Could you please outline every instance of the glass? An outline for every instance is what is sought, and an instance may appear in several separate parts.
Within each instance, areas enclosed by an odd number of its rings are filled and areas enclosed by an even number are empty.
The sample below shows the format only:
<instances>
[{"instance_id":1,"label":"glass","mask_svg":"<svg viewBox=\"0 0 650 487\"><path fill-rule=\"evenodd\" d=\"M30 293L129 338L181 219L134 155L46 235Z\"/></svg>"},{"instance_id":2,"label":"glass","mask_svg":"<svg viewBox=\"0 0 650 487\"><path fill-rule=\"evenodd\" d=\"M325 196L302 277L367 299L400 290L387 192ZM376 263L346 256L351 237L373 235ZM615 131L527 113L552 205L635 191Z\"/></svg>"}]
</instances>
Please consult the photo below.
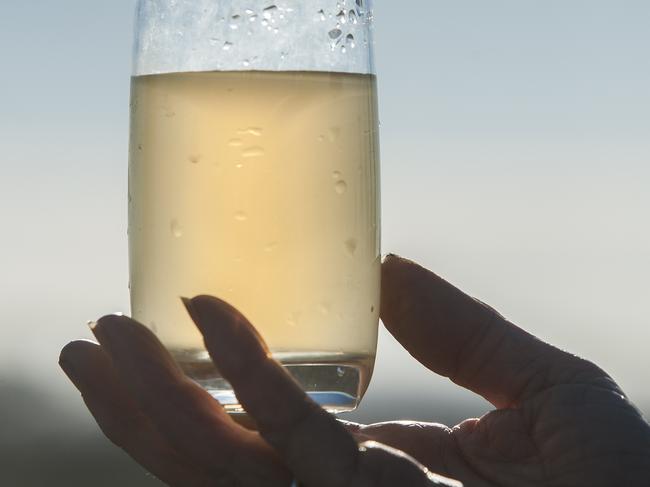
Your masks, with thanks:
<instances>
[{"instance_id":1,"label":"glass","mask_svg":"<svg viewBox=\"0 0 650 487\"><path fill-rule=\"evenodd\" d=\"M375 360L380 296L380 251L378 133L376 86L372 47L372 4L367 0L285 0L276 2L256 0L140 0L137 9L131 112L129 183L130 287L133 317L154 331L190 377L203 386L231 412L242 412L232 389L213 366L198 333L178 297L211 294L228 301L244 313L263 335L273 354L317 402L333 413L354 410L367 389Z\"/></svg>"}]
</instances>

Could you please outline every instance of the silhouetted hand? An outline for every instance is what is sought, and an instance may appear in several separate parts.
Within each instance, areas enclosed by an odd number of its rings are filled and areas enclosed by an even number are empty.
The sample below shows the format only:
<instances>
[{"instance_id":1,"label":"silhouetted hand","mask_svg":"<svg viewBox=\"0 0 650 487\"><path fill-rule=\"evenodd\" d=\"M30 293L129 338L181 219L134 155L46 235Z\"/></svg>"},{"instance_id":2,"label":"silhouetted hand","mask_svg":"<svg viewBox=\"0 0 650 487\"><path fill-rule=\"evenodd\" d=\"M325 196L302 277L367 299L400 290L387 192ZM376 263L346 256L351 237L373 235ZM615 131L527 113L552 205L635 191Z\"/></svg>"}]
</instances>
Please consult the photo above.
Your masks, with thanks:
<instances>
[{"instance_id":1,"label":"silhouetted hand","mask_svg":"<svg viewBox=\"0 0 650 487\"><path fill-rule=\"evenodd\" d=\"M650 486L650 427L610 377L597 366L547 345L510 323L492 309L466 295L427 270L398 257L389 257L383 265L382 319L389 330L423 365L490 400L497 409L480 419L470 419L451 429L437 424L399 422L367 426L341 424L311 401L278 363L269 358L265 345L251 324L231 306L215 298L197 297L186 304L217 367L233 386L242 405L257 424L259 433L238 425L209 394L185 377L152 332L128 318L115 316L102 317L93 330L100 344L73 342L62 351L60 364L78 388L105 435L168 485L195 487L222 486L289 486L295 477L309 487L411 487L460 484L429 472L462 481L466 487L623 487Z\"/></svg>"}]
</instances>

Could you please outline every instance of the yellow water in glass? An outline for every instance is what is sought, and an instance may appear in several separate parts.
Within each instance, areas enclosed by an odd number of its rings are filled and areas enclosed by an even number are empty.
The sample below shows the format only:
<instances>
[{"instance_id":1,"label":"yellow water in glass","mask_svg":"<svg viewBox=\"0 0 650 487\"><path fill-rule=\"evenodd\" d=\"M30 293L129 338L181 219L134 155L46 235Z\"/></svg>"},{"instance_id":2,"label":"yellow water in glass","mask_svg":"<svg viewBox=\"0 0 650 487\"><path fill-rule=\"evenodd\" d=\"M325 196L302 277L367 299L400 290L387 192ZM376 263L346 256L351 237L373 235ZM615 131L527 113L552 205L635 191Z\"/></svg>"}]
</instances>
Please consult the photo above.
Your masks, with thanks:
<instances>
[{"instance_id":1,"label":"yellow water in glass","mask_svg":"<svg viewBox=\"0 0 650 487\"><path fill-rule=\"evenodd\" d=\"M257 327L273 352L288 361L336 362L338 356L354 362L364 362L368 379L376 349L380 285L379 186L376 92L376 78L371 75L312 72L245 72L181 73L141 76L132 79L132 110L129 179L129 226L132 315L153 330L168 348L178 355L204 350L202 340L178 297L213 294L235 305Z\"/></svg>"}]
</instances>

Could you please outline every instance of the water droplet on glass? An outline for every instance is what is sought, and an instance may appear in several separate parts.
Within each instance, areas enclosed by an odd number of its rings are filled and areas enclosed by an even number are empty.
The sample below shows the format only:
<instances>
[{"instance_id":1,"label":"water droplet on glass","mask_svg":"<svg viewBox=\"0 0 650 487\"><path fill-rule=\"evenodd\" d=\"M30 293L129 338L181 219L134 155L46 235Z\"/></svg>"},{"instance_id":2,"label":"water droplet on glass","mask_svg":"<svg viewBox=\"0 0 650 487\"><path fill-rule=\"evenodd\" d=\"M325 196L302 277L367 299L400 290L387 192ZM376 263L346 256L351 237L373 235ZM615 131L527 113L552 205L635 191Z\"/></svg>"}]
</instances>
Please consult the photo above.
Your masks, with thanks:
<instances>
[{"instance_id":1,"label":"water droplet on glass","mask_svg":"<svg viewBox=\"0 0 650 487\"><path fill-rule=\"evenodd\" d=\"M239 147L243 145L243 141L241 139L235 138L230 140L229 139L228 145L232 147Z\"/></svg>"},{"instance_id":2,"label":"water droplet on glass","mask_svg":"<svg viewBox=\"0 0 650 487\"><path fill-rule=\"evenodd\" d=\"M344 55L347 51L347 49L345 45L342 45L341 47L341 51Z\"/></svg>"},{"instance_id":3,"label":"water droplet on glass","mask_svg":"<svg viewBox=\"0 0 650 487\"><path fill-rule=\"evenodd\" d=\"M247 217L246 213L240 211L235 214L235 220L242 222L246 221L248 219L248 215Z\"/></svg>"},{"instance_id":4,"label":"water droplet on glass","mask_svg":"<svg viewBox=\"0 0 650 487\"><path fill-rule=\"evenodd\" d=\"M325 21L326 20L326 16L325 13L323 9L322 9L317 12L317 13L321 21Z\"/></svg>"},{"instance_id":5,"label":"water droplet on glass","mask_svg":"<svg viewBox=\"0 0 650 487\"><path fill-rule=\"evenodd\" d=\"M272 242L268 244L264 247L265 252L270 253L276 250L278 246L278 242Z\"/></svg>"},{"instance_id":6,"label":"water droplet on glass","mask_svg":"<svg viewBox=\"0 0 650 487\"><path fill-rule=\"evenodd\" d=\"M348 34L346 38L346 40L348 44L351 48L355 48L356 46L355 39L353 35L354 34Z\"/></svg>"},{"instance_id":7,"label":"water droplet on glass","mask_svg":"<svg viewBox=\"0 0 650 487\"><path fill-rule=\"evenodd\" d=\"M256 14L249 16L249 21L251 22L255 22L257 20L258 16Z\"/></svg>"},{"instance_id":8,"label":"water droplet on glass","mask_svg":"<svg viewBox=\"0 0 650 487\"><path fill-rule=\"evenodd\" d=\"M173 236L177 238L181 238L183 235L183 229L181 225L178 221L174 219L171 223L171 231Z\"/></svg>"},{"instance_id":9,"label":"water droplet on glass","mask_svg":"<svg viewBox=\"0 0 650 487\"><path fill-rule=\"evenodd\" d=\"M213 46L215 46L219 43L220 39L215 37L213 37L209 39L210 44Z\"/></svg>"},{"instance_id":10,"label":"water droplet on glass","mask_svg":"<svg viewBox=\"0 0 650 487\"><path fill-rule=\"evenodd\" d=\"M262 11L264 19L269 19L273 18L273 17L278 10L278 6L272 5L262 10L264 11Z\"/></svg>"},{"instance_id":11,"label":"water droplet on glass","mask_svg":"<svg viewBox=\"0 0 650 487\"><path fill-rule=\"evenodd\" d=\"M262 136L263 132L263 129L258 127L249 127L247 130L247 132L251 135L259 137Z\"/></svg>"},{"instance_id":12,"label":"water droplet on glass","mask_svg":"<svg viewBox=\"0 0 650 487\"><path fill-rule=\"evenodd\" d=\"M345 374L345 369L342 367L337 367L337 373L338 377L342 378Z\"/></svg>"},{"instance_id":13,"label":"water droplet on glass","mask_svg":"<svg viewBox=\"0 0 650 487\"><path fill-rule=\"evenodd\" d=\"M143 147L140 143L138 146L138 150L141 151L143 150Z\"/></svg>"},{"instance_id":14,"label":"water droplet on glass","mask_svg":"<svg viewBox=\"0 0 650 487\"><path fill-rule=\"evenodd\" d=\"M345 24L347 23L347 19L346 14L345 12L341 10L336 16L337 20L340 24Z\"/></svg>"},{"instance_id":15,"label":"water droplet on glass","mask_svg":"<svg viewBox=\"0 0 650 487\"><path fill-rule=\"evenodd\" d=\"M301 316L301 312L293 312L289 317L287 320L287 324L292 327L293 327L297 326Z\"/></svg>"},{"instance_id":16,"label":"water droplet on glass","mask_svg":"<svg viewBox=\"0 0 650 487\"><path fill-rule=\"evenodd\" d=\"M246 14L250 16L250 15L254 14L254 11L251 9L246 9L245 12Z\"/></svg>"},{"instance_id":17,"label":"water droplet on glass","mask_svg":"<svg viewBox=\"0 0 650 487\"><path fill-rule=\"evenodd\" d=\"M265 153L263 148L258 146L253 146L255 147L250 147L246 149L242 152L242 157L247 158L251 158L264 156Z\"/></svg>"},{"instance_id":18,"label":"water droplet on glass","mask_svg":"<svg viewBox=\"0 0 650 487\"><path fill-rule=\"evenodd\" d=\"M356 12L353 10L349 10L348 17L348 22L351 24L357 24L358 22L358 20Z\"/></svg>"},{"instance_id":19,"label":"water droplet on glass","mask_svg":"<svg viewBox=\"0 0 650 487\"><path fill-rule=\"evenodd\" d=\"M346 193L348 187L346 182L341 180L342 181L338 181L335 185L335 189L337 193L342 195L342 194Z\"/></svg>"},{"instance_id":20,"label":"water droplet on glass","mask_svg":"<svg viewBox=\"0 0 650 487\"><path fill-rule=\"evenodd\" d=\"M267 27L269 25L269 21L267 19L263 19L261 22L262 26Z\"/></svg>"},{"instance_id":21,"label":"water droplet on glass","mask_svg":"<svg viewBox=\"0 0 650 487\"><path fill-rule=\"evenodd\" d=\"M193 164L197 164L200 162L201 158L201 156L196 154L193 154L189 156L189 161Z\"/></svg>"},{"instance_id":22,"label":"water droplet on glass","mask_svg":"<svg viewBox=\"0 0 650 487\"><path fill-rule=\"evenodd\" d=\"M341 132L341 128L334 126L336 127L331 127L328 132L328 136L331 142L333 142L337 140L340 136Z\"/></svg>"},{"instance_id":23,"label":"water droplet on glass","mask_svg":"<svg viewBox=\"0 0 650 487\"><path fill-rule=\"evenodd\" d=\"M238 29L240 24L241 24L241 20L242 20L240 15L233 15L231 18L230 27L232 30L236 30Z\"/></svg>"},{"instance_id":24,"label":"water droplet on glass","mask_svg":"<svg viewBox=\"0 0 650 487\"><path fill-rule=\"evenodd\" d=\"M335 28L337 29L330 30L328 34L331 39L335 39L339 38L342 34L343 33L341 29Z\"/></svg>"},{"instance_id":25,"label":"water droplet on glass","mask_svg":"<svg viewBox=\"0 0 650 487\"><path fill-rule=\"evenodd\" d=\"M242 61L242 65L245 67L251 66L250 65L250 61L247 59L246 59Z\"/></svg>"},{"instance_id":26,"label":"water droplet on glass","mask_svg":"<svg viewBox=\"0 0 650 487\"><path fill-rule=\"evenodd\" d=\"M244 166L245 165L241 162L237 162L236 161L235 166L238 169L242 169Z\"/></svg>"},{"instance_id":27,"label":"water droplet on glass","mask_svg":"<svg viewBox=\"0 0 650 487\"><path fill-rule=\"evenodd\" d=\"M233 43L226 41L223 45L222 49L225 51L227 51L231 49L233 45Z\"/></svg>"},{"instance_id":28,"label":"water droplet on glass","mask_svg":"<svg viewBox=\"0 0 650 487\"><path fill-rule=\"evenodd\" d=\"M336 180L340 180L342 176L342 173L339 171L334 171L332 174L333 179Z\"/></svg>"},{"instance_id":29,"label":"water droplet on glass","mask_svg":"<svg viewBox=\"0 0 650 487\"><path fill-rule=\"evenodd\" d=\"M346 250L347 250L350 255L354 255L356 252L358 244L357 240L353 238L349 238L345 243Z\"/></svg>"},{"instance_id":30,"label":"water droplet on glass","mask_svg":"<svg viewBox=\"0 0 650 487\"><path fill-rule=\"evenodd\" d=\"M356 0L356 3L358 7L363 8L363 0Z\"/></svg>"}]
</instances>

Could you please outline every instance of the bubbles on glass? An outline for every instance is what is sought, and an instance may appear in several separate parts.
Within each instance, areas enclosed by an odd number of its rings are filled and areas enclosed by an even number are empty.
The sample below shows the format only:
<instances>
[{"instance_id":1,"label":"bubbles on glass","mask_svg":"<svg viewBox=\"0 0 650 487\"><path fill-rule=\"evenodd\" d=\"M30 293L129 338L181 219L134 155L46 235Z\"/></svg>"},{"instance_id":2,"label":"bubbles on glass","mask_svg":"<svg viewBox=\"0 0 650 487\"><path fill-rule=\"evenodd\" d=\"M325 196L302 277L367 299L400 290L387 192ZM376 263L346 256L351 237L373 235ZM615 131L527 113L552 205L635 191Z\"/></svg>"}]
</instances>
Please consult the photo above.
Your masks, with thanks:
<instances>
[{"instance_id":1,"label":"bubbles on glass","mask_svg":"<svg viewBox=\"0 0 650 487\"><path fill-rule=\"evenodd\" d=\"M247 158L253 158L260 157L264 156L265 152L263 148L258 146L253 146L246 149L242 152L242 157Z\"/></svg>"},{"instance_id":2,"label":"bubbles on glass","mask_svg":"<svg viewBox=\"0 0 650 487\"><path fill-rule=\"evenodd\" d=\"M355 238L351 238L345 241L345 246L346 250L350 256L354 256L356 252L358 246L358 242Z\"/></svg>"},{"instance_id":3,"label":"bubbles on glass","mask_svg":"<svg viewBox=\"0 0 650 487\"><path fill-rule=\"evenodd\" d=\"M235 220L240 222L244 222L248 220L248 216L245 212L241 211L237 212L236 212L234 216Z\"/></svg>"},{"instance_id":4,"label":"bubbles on glass","mask_svg":"<svg viewBox=\"0 0 650 487\"><path fill-rule=\"evenodd\" d=\"M264 9L263 8L262 14L264 18L265 19L269 20L273 19L276 14L277 14L279 9L276 5L272 5L268 7Z\"/></svg>"},{"instance_id":5,"label":"bubbles on glass","mask_svg":"<svg viewBox=\"0 0 650 487\"><path fill-rule=\"evenodd\" d=\"M331 127L328 131L328 139L332 142L336 142L339 138L341 134L341 128L337 126L333 126L335 127Z\"/></svg>"},{"instance_id":6,"label":"bubbles on glass","mask_svg":"<svg viewBox=\"0 0 650 487\"><path fill-rule=\"evenodd\" d=\"M171 222L170 227L172 235L176 238L181 238L183 235L183 228L179 221L175 219L174 218Z\"/></svg>"},{"instance_id":7,"label":"bubbles on glass","mask_svg":"<svg viewBox=\"0 0 650 487\"><path fill-rule=\"evenodd\" d=\"M291 313L289 317L287 319L287 324L291 327L296 327L299 323L301 317L301 313L297 311Z\"/></svg>"},{"instance_id":8,"label":"bubbles on glass","mask_svg":"<svg viewBox=\"0 0 650 487\"><path fill-rule=\"evenodd\" d=\"M270 253L274 252L277 248L279 244L278 243L278 242L273 241L275 242L271 242L266 245L265 244L264 250L266 253Z\"/></svg>"},{"instance_id":9,"label":"bubbles on glass","mask_svg":"<svg viewBox=\"0 0 650 487\"><path fill-rule=\"evenodd\" d=\"M229 41L225 41L222 47L222 48L224 51L228 51L232 48L233 44L233 43Z\"/></svg>"},{"instance_id":10,"label":"bubbles on glass","mask_svg":"<svg viewBox=\"0 0 650 487\"><path fill-rule=\"evenodd\" d=\"M330 39L334 40L340 38L343 33L341 29L337 28L330 30L328 34L330 38Z\"/></svg>"},{"instance_id":11,"label":"bubbles on glass","mask_svg":"<svg viewBox=\"0 0 650 487\"><path fill-rule=\"evenodd\" d=\"M335 183L335 190L338 194L342 195L346 193L348 188L347 184L344 180L340 180Z\"/></svg>"},{"instance_id":12,"label":"bubbles on glass","mask_svg":"<svg viewBox=\"0 0 650 487\"><path fill-rule=\"evenodd\" d=\"M240 14L236 14L231 16L229 27L233 30L238 30L242 22L242 18Z\"/></svg>"}]
</instances>

